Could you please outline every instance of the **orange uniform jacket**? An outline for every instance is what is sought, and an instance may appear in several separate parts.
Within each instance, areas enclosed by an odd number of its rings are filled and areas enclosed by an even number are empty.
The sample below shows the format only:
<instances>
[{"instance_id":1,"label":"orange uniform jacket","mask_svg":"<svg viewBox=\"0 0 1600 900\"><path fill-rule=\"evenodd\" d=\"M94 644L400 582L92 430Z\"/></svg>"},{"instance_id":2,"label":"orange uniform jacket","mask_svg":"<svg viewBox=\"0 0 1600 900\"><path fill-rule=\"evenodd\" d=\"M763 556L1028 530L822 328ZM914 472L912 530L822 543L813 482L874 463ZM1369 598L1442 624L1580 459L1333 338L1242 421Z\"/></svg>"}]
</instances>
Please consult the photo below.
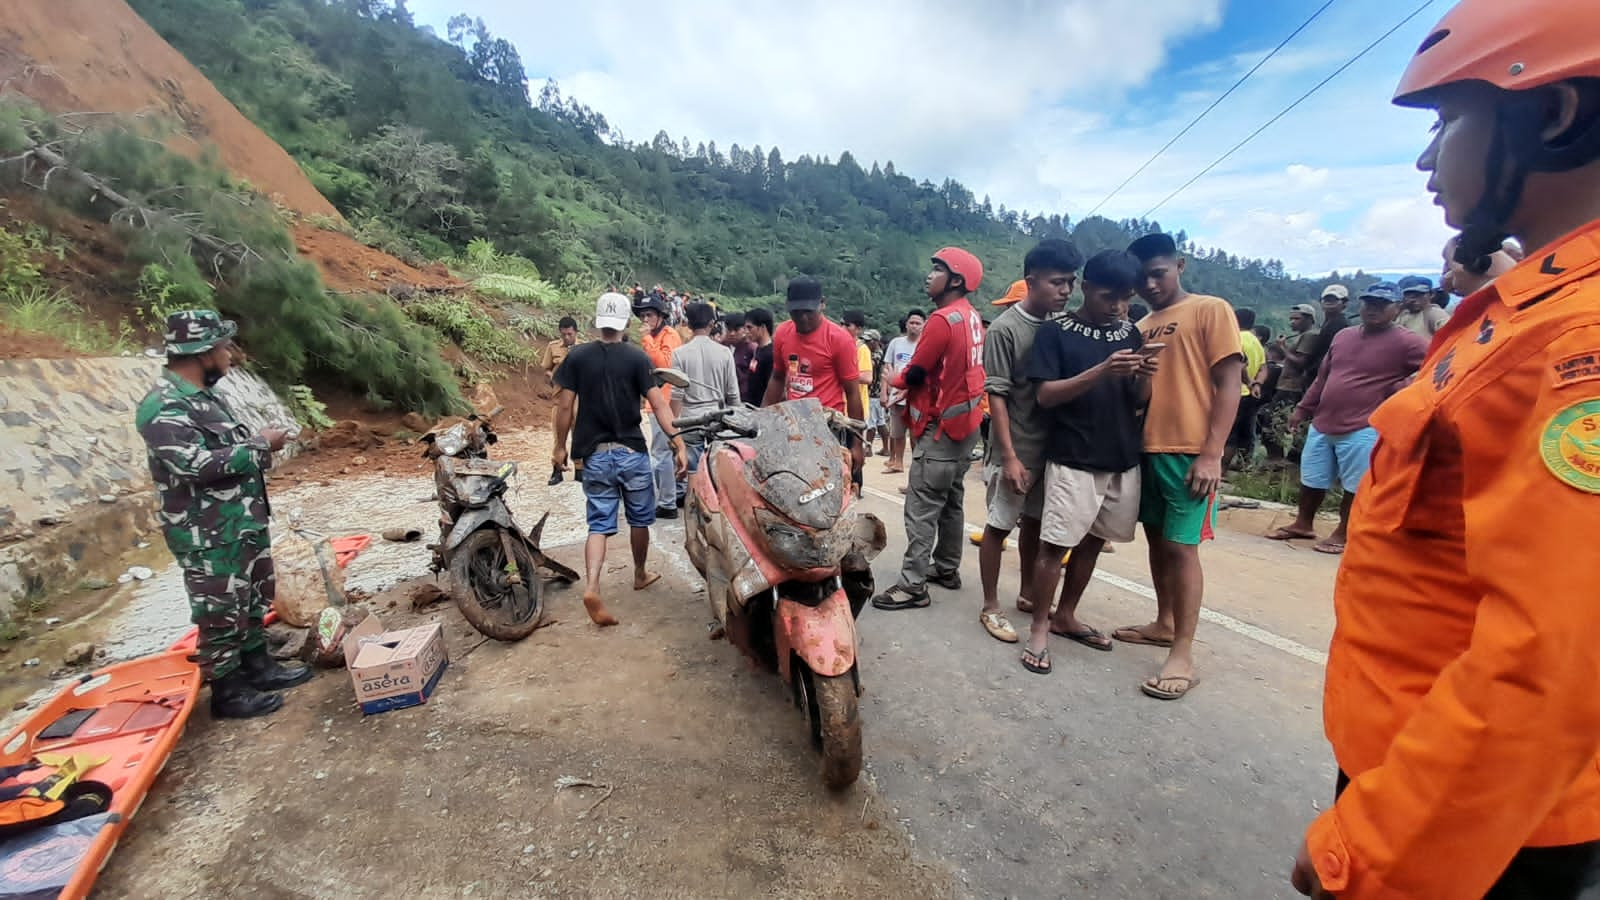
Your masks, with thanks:
<instances>
[{"instance_id":1,"label":"orange uniform jacket","mask_svg":"<svg viewBox=\"0 0 1600 900\"><path fill-rule=\"evenodd\" d=\"M1326 673L1325 728L1341 768L1354 780L1336 804L1312 823L1306 842L1323 886L1343 898L1463 898L1484 896L1520 848L1600 840L1600 548L1600 225L1597 221L1536 255L1465 301L1436 336L1415 383L1382 405L1370 419L1381 435L1353 509L1348 544L1335 589L1337 624Z\"/></svg>"},{"instance_id":2,"label":"orange uniform jacket","mask_svg":"<svg viewBox=\"0 0 1600 900\"><path fill-rule=\"evenodd\" d=\"M645 331L641 334L640 345L650 359L653 366L657 368L670 368L672 352L682 346L683 342L677 331L671 327L663 327L659 333L655 334ZM670 401L672 386L664 384L659 386L664 398ZM643 405L648 408L649 404L647 400Z\"/></svg>"}]
</instances>

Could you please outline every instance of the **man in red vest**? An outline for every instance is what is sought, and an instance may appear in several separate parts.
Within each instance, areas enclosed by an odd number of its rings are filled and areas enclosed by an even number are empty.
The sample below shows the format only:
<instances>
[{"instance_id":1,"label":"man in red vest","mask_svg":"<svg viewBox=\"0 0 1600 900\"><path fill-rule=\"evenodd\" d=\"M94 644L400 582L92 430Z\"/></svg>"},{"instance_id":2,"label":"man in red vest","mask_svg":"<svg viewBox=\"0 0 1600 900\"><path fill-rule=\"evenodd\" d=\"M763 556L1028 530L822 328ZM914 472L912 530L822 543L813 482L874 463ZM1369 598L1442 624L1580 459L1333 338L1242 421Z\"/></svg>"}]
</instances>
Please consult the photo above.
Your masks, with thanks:
<instances>
[{"instance_id":1,"label":"man in red vest","mask_svg":"<svg viewBox=\"0 0 1600 900\"><path fill-rule=\"evenodd\" d=\"M910 362L892 381L892 388L908 390L909 435L913 450L904 514L907 547L898 583L872 600L874 607L886 610L928 607L927 582L955 591L961 587L959 572L964 540L964 476L970 465L982 415L979 405L984 392L983 348L985 331L967 296L980 286L983 270L978 258L964 249L949 247L935 253L925 289L937 308L928 320Z\"/></svg>"}]
</instances>

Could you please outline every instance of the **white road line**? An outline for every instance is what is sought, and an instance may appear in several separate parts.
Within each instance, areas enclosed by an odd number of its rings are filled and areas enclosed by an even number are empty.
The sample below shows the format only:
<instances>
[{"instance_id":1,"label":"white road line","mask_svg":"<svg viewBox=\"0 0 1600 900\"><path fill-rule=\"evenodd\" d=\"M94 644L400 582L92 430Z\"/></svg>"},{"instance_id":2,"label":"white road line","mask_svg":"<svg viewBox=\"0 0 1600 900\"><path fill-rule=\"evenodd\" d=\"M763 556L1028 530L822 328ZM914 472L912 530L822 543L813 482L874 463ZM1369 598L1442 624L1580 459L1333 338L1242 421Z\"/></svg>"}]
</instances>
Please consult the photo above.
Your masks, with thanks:
<instances>
[{"instance_id":1,"label":"white road line","mask_svg":"<svg viewBox=\"0 0 1600 900\"><path fill-rule=\"evenodd\" d=\"M1202 620L1316 665L1326 665L1327 659L1326 653L1212 609L1202 608L1200 615ZM1151 601L1156 599L1154 589L1147 585L1096 569L1094 576L1098 580ZM864 492L879 499L904 507L903 497L866 486ZM964 527L969 533L981 530L980 526L964 522Z\"/></svg>"}]
</instances>

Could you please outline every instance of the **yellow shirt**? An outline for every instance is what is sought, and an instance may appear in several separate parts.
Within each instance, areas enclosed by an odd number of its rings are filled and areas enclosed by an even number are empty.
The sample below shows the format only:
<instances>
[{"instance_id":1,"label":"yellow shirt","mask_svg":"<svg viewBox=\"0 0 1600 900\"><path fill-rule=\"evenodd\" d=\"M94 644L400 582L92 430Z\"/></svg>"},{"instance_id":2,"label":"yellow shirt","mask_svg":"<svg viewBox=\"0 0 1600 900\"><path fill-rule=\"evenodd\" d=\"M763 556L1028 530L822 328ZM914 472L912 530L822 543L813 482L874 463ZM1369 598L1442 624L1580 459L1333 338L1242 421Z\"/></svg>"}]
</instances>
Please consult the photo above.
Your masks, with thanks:
<instances>
[{"instance_id":1,"label":"yellow shirt","mask_svg":"<svg viewBox=\"0 0 1600 900\"><path fill-rule=\"evenodd\" d=\"M870 350L863 342L857 342L857 363L859 372L863 376L869 376L872 370L872 362ZM859 387L861 399L861 407L863 418L867 415L869 400L869 386L862 383Z\"/></svg>"},{"instance_id":2,"label":"yellow shirt","mask_svg":"<svg viewBox=\"0 0 1600 900\"><path fill-rule=\"evenodd\" d=\"M1243 354L1245 358L1245 376L1246 380L1241 386L1241 396L1250 396L1250 391L1249 385L1254 379L1266 361L1265 349L1255 334L1250 331L1241 331L1240 336Z\"/></svg>"}]
</instances>

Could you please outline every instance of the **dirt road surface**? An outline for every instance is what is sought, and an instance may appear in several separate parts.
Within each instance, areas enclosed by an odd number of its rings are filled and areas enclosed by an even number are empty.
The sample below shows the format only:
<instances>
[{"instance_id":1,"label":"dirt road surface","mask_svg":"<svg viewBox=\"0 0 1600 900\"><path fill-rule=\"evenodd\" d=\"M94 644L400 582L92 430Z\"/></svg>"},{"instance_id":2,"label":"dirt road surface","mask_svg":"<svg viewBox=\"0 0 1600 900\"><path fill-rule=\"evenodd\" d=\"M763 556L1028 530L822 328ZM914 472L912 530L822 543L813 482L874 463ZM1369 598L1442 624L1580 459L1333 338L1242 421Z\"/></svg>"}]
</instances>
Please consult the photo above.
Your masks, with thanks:
<instances>
[{"instance_id":1,"label":"dirt road surface","mask_svg":"<svg viewBox=\"0 0 1600 900\"><path fill-rule=\"evenodd\" d=\"M889 613L868 609L861 619L867 766L862 783L839 797L822 790L802 721L770 677L751 671L725 643L706 640L704 596L682 553L680 524L657 524L654 566L665 577L645 592L629 591L625 546L613 541L608 596L623 625L601 631L584 618L575 588L549 594L550 625L516 646L482 641L448 605L409 610L426 558L420 545L378 545L351 564L350 578L388 623L443 622L452 663L428 705L363 719L341 670L294 690L279 715L250 722L214 722L202 711L101 879L97 896L426 897L1279 897L1303 828L1330 796L1333 765L1320 734L1321 657L1331 630L1330 595L1336 559L1257 537L1286 518L1279 510L1226 512L1217 542L1204 550L1209 579L1198 661L1202 683L1178 704L1144 698L1137 684L1160 666L1160 650L1119 645L1109 654L1056 640L1052 676L1023 671L1016 646L997 643L980 628L976 550L968 546L962 592L935 590L931 609ZM311 481L279 494L274 504L335 535L433 521L427 478L407 465L322 486ZM543 487L548 436L524 431L507 437L496 455L531 461L513 505L527 525L552 508L545 544L559 559L579 568L583 525L577 486ZM1153 609L1142 544L1105 556L1082 612L1103 629L1148 621ZM903 548L899 484L870 459L866 507L888 523L892 543L875 565L881 586L892 582ZM160 595L121 614L148 622L155 609L181 624L183 598ZM968 478L968 522L981 522L981 484ZM1008 550L1001 602L1015 599L1015 552ZM565 775L603 786L555 789Z\"/></svg>"}]
</instances>

